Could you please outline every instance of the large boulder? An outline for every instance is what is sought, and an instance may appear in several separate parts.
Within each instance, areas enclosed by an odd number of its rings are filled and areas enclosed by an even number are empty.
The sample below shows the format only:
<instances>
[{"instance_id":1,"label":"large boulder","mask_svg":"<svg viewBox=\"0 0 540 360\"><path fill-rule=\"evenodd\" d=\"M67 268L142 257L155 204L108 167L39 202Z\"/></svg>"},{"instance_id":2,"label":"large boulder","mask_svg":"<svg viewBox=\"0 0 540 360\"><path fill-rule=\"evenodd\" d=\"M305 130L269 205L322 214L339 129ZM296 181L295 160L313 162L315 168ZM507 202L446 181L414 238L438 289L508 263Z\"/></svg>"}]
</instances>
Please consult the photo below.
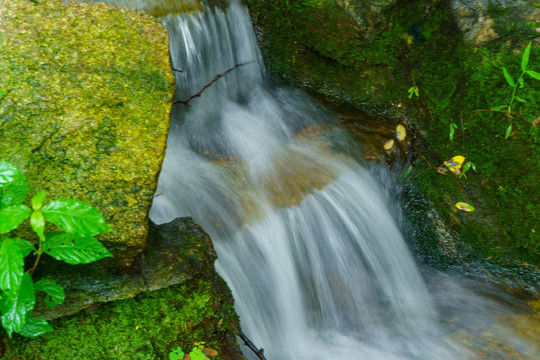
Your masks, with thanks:
<instances>
[{"instance_id":1,"label":"large boulder","mask_svg":"<svg viewBox=\"0 0 540 360\"><path fill-rule=\"evenodd\" d=\"M166 29L153 17L135 10L120 10L104 4L83 4L70 1L54 0L40 1L10 0L0 2L0 90L5 92L0 98L0 159L15 164L28 178L34 190L45 189L49 198L72 198L90 203L102 213L115 232L101 237L120 262L127 264L144 248L148 231L147 218L165 150L174 85L168 54L168 37Z\"/></svg>"},{"instance_id":2,"label":"large boulder","mask_svg":"<svg viewBox=\"0 0 540 360\"><path fill-rule=\"evenodd\" d=\"M516 33L521 33L522 37L530 37L534 30L534 22L538 22L540 18L540 9L533 5L533 1L527 0L451 0L451 7L454 15L466 41L477 46L482 46L489 42L497 40L501 40L505 41L509 37L515 37Z\"/></svg>"}]
</instances>

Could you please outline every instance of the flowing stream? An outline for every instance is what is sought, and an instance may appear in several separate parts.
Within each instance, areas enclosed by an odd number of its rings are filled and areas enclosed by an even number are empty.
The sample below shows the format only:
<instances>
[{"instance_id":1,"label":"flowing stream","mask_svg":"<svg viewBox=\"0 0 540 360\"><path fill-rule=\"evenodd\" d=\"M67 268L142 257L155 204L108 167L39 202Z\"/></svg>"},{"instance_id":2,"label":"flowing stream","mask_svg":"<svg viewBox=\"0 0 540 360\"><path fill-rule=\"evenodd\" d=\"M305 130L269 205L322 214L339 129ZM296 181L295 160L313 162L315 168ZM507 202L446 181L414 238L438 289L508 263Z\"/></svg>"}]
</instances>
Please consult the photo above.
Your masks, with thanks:
<instances>
[{"instance_id":1,"label":"flowing stream","mask_svg":"<svg viewBox=\"0 0 540 360\"><path fill-rule=\"evenodd\" d=\"M247 10L241 1L231 0L227 8L205 5L203 11L163 15L160 19L169 29L171 40L171 59L177 81L177 99L182 100L196 93L216 76L239 64L244 64L221 78L186 105L174 105L167 152L150 216L159 225L180 216L191 216L211 235L218 257L216 268L232 289L243 330L257 346L263 347L268 360L337 359L458 359L477 358L459 339L448 335L459 331L450 329L451 316L468 321L459 330L487 326L485 318L506 310L502 305L474 294L463 284L443 274L429 275L439 290L430 290L404 240L388 193L360 161L358 151L345 133L333 124L333 115L301 92L267 84L264 69ZM497 341L502 338L521 348L523 354L530 355L530 344L500 327Z\"/></svg>"}]
</instances>

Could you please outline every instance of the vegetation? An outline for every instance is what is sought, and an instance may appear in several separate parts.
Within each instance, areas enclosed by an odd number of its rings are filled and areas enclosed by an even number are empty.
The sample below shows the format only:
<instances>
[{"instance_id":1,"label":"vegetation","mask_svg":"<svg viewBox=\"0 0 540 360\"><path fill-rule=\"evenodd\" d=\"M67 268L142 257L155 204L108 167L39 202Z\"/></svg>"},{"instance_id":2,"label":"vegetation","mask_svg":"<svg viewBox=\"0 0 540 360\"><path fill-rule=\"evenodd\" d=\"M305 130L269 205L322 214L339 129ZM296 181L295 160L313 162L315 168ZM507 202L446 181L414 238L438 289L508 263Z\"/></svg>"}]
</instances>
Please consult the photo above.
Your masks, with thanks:
<instances>
[{"instance_id":1,"label":"vegetation","mask_svg":"<svg viewBox=\"0 0 540 360\"><path fill-rule=\"evenodd\" d=\"M459 240L454 247L457 251L441 251L438 256L426 255L426 259L437 264L461 262L474 252L493 262L502 262L508 266L515 264L536 264L540 262L540 238L537 221L540 215L540 189L537 185L540 171L540 153L534 149L540 144L540 128L535 121L540 107L539 82L525 80L537 75L529 69L540 57L540 47L534 42L530 47L526 45L538 36L538 23L507 22L504 10L489 8L498 39L478 48L465 42L446 0L399 1L384 14L386 27L380 28L377 36L364 36L350 25L352 20L335 6L329 11L324 11L333 1L323 1L319 7L313 7L309 1L295 1L293 7L284 1L267 5L265 1L251 0L250 4L256 23L263 28L263 50L268 69L283 81L294 82L336 104L350 104L372 116L387 121L406 121L409 126L417 129L438 159L421 143L416 144L419 158L408 178L412 180L409 186L416 187L429 204L434 206L452 237ZM458 153L467 158L457 183L455 176L442 176L419 157L423 157L438 167ZM505 141L509 123L500 120L501 112L476 110L493 108L505 103L504 117L514 112L519 101L519 115L527 121L513 121L511 132ZM440 246L435 232L420 247L425 249ZM456 205L456 198L469 205L475 212L461 212ZM514 79L515 87L504 74L503 66L508 74L522 74ZM417 218L425 222L426 214Z\"/></svg>"},{"instance_id":2,"label":"vegetation","mask_svg":"<svg viewBox=\"0 0 540 360\"><path fill-rule=\"evenodd\" d=\"M216 288L223 289L227 286L217 275L214 279L189 280L181 284L158 290L140 294L133 298L94 306L75 315L60 318L52 321L55 331L36 338L17 338L6 341L8 352L4 354L0 353L0 358L7 360L23 359L30 360L46 359L51 360L63 360L67 359L80 360L94 359L99 360L119 359L146 360L169 359L169 354L179 347L183 349L191 349L198 346L201 339L205 340L205 348L216 349L221 354L213 358L217 360L225 358L228 347L236 349L237 318L234 312L232 297L217 293ZM229 358L237 359L239 356L229 355Z\"/></svg>"},{"instance_id":3,"label":"vegetation","mask_svg":"<svg viewBox=\"0 0 540 360\"><path fill-rule=\"evenodd\" d=\"M64 300L64 289L52 280L40 280L34 284L32 275L38 264L43 253L70 264L80 264L93 262L103 258L112 256L102 244L93 237L103 232L111 230L97 210L86 203L69 199L60 199L45 204L46 192L40 191L31 198L31 208L23 203L30 189L23 174L11 164L0 161L0 287L1 293L0 306L2 325L10 338L13 332L32 337L53 331L45 319L36 319L32 313L36 300L35 292L46 292L45 303L53 308ZM16 229L29 218L31 226L37 237L37 248L31 241L9 236L10 232ZM35 261L30 269L24 272L24 258L32 253L35 255ZM63 231L46 232L46 221L56 225Z\"/></svg>"}]
</instances>

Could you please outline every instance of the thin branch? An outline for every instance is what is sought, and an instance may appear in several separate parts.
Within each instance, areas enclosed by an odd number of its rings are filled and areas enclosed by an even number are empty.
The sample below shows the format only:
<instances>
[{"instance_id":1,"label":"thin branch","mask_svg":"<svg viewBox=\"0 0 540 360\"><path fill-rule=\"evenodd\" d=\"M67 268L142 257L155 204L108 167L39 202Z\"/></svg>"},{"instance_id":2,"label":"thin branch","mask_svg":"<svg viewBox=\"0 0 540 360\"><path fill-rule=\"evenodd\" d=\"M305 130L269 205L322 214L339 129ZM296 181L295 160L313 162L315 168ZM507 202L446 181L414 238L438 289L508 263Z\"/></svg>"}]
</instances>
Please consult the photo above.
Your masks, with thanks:
<instances>
[{"instance_id":1,"label":"thin branch","mask_svg":"<svg viewBox=\"0 0 540 360\"><path fill-rule=\"evenodd\" d=\"M200 97L203 92L214 83L218 80L237 68L248 64L253 63L253 61L237 64L233 67L222 73L217 75L208 83L201 88L198 92L184 100L178 100L173 102L173 105L179 103L181 103L187 105L188 102L193 99L197 97Z\"/></svg>"},{"instance_id":2,"label":"thin branch","mask_svg":"<svg viewBox=\"0 0 540 360\"><path fill-rule=\"evenodd\" d=\"M183 71L178 69L172 68L170 69L173 71L174 71L178 72L183 73Z\"/></svg>"},{"instance_id":3,"label":"thin branch","mask_svg":"<svg viewBox=\"0 0 540 360\"><path fill-rule=\"evenodd\" d=\"M503 110L497 110L483 109L480 109L472 111L475 112L498 112L510 115L510 114L518 117L525 121L525 122L530 123L527 119L517 113L505 111Z\"/></svg>"},{"instance_id":4,"label":"thin branch","mask_svg":"<svg viewBox=\"0 0 540 360\"><path fill-rule=\"evenodd\" d=\"M252 350L257 357L261 360L266 360L266 359L263 354L264 350L263 348L258 349L245 334L241 331L239 333L240 338L243 340L245 345Z\"/></svg>"}]
</instances>

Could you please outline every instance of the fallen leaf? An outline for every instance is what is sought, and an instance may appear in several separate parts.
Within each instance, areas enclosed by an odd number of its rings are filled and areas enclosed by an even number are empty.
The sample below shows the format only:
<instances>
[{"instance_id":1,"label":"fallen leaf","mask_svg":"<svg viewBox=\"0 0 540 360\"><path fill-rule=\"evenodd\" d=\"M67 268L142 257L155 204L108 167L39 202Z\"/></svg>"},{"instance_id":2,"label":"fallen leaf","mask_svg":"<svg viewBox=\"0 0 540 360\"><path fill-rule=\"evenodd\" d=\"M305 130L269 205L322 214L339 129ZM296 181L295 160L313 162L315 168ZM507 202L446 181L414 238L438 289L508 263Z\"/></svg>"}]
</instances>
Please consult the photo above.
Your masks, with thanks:
<instances>
[{"instance_id":1,"label":"fallen leaf","mask_svg":"<svg viewBox=\"0 0 540 360\"><path fill-rule=\"evenodd\" d=\"M447 172L449 170L453 173L457 175L461 175L461 170L460 170L465 160L465 157L458 155L459 156L455 156L450 160L445 161L438 169L438 172L443 174Z\"/></svg>"},{"instance_id":2,"label":"fallen leaf","mask_svg":"<svg viewBox=\"0 0 540 360\"><path fill-rule=\"evenodd\" d=\"M403 141L405 139L406 135L406 130L404 126L400 124L396 126L396 137L399 141Z\"/></svg>"},{"instance_id":3,"label":"fallen leaf","mask_svg":"<svg viewBox=\"0 0 540 360\"><path fill-rule=\"evenodd\" d=\"M463 211L470 212L474 211L475 209L473 206L467 203L463 202L459 202L454 205L458 208L458 209Z\"/></svg>"},{"instance_id":4,"label":"fallen leaf","mask_svg":"<svg viewBox=\"0 0 540 360\"><path fill-rule=\"evenodd\" d=\"M384 143L384 149L386 150L390 150L394 145L394 140L392 139L389 140Z\"/></svg>"},{"instance_id":5,"label":"fallen leaf","mask_svg":"<svg viewBox=\"0 0 540 360\"><path fill-rule=\"evenodd\" d=\"M214 357L219 355L217 354L219 354L217 350L210 348L205 348L201 350L205 355L209 357Z\"/></svg>"}]
</instances>

